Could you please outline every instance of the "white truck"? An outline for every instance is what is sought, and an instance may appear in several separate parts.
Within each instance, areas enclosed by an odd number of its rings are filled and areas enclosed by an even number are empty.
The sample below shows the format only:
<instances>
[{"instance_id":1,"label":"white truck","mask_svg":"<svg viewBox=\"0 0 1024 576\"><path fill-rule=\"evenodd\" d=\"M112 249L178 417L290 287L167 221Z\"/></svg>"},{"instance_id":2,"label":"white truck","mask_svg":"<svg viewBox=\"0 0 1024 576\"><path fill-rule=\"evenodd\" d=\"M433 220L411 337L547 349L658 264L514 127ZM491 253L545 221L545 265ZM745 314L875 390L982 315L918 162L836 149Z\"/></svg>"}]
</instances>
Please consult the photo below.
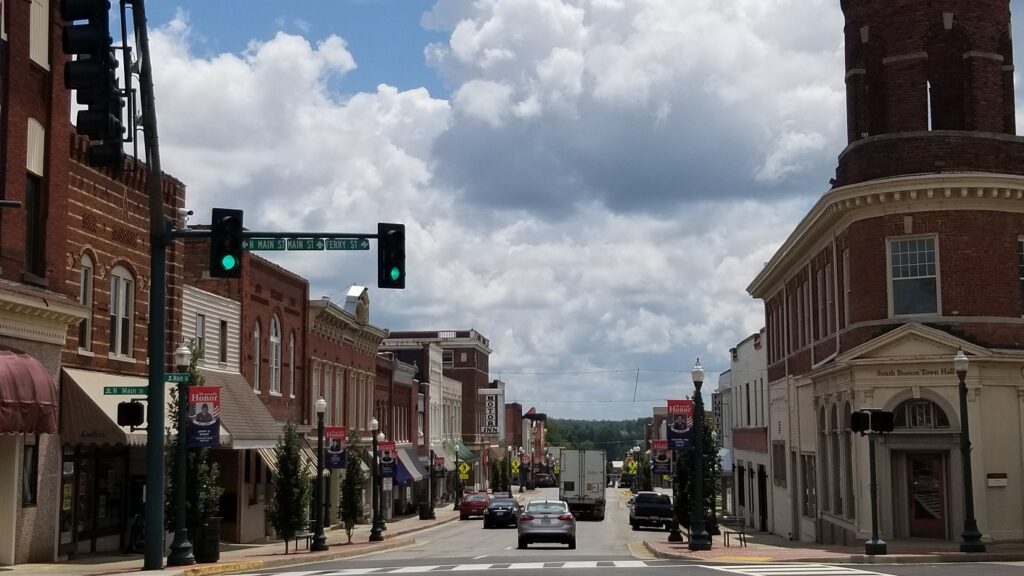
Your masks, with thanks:
<instances>
[{"instance_id":1,"label":"white truck","mask_svg":"<svg viewBox=\"0 0 1024 576\"><path fill-rule=\"evenodd\" d=\"M562 449L560 454L559 499L565 501L574 515L588 515L599 521L603 520L605 515L607 478L606 471L607 464L605 450L588 450Z\"/></svg>"}]
</instances>

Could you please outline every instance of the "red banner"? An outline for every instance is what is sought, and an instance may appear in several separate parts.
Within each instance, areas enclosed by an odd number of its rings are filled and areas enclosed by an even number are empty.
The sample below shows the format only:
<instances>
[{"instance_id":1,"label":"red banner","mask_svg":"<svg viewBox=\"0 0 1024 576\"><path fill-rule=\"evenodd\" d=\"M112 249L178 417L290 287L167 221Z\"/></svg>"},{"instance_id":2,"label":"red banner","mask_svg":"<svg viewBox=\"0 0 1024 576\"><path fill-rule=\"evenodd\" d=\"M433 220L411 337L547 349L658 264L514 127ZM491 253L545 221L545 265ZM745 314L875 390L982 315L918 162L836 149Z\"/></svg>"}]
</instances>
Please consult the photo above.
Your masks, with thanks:
<instances>
[{"instance_id":1,"label":"red banner","mask_svg":"<svg viewBox=\"0 0 1024 576\"><path fill-rule=\"evenodd\" d=\"M668 451L668 439L652 439L651 449L656 452L661 451Z\"/></svg>"},{"instance_id":2,"label":"red banner","mask_svg":"<svg viewBox=\"0 0 1024 576\"><path fill-rule=\"evenodd\" d=\"M347 427L343 426L324 427L325 457L325 468L330 469L343 469L346 465L347 433Z\"/></svg>"},{"instance_id":3,"label":"red banner","mask_svg":"<svg viewBox=\"0 0 1024 576\"><path fill-rule=\"evenodd\" d=\"M667 437L670 448L674 451L688 450L692 445L691 431L694 417L694 402L690 400L667 400L667 407L668 418L667 423Z\"/></svg>"},{"instance_id":4,"label":"red banner","mask_svg":"<svg viewBox=\"0 0 1024 576\"><path fill-rule=\"evenodd\" d=\"M215 386L189 386L187 390L188 414L189 419L188 432L188 446L193 447L208 447L219 446L220 388Z\"/></svg>"}]
</instances>

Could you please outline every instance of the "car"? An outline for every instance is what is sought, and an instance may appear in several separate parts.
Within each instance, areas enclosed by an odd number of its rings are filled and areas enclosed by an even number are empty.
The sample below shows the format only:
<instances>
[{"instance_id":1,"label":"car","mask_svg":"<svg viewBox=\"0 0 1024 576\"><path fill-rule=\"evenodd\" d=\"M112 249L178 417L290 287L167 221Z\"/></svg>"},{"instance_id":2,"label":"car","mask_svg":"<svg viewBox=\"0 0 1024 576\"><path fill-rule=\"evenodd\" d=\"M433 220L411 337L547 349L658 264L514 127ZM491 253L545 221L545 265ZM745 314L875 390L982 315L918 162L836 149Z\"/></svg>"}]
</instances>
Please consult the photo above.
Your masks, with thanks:
<instances>
[{"instance_id":1,"label":"car","mask_svg":"<svg viewBox=\"0 0 1024 576\"><path fill-rule=\"evenodd\" d=\"M576 549L576 519L569 509L568 504L560 500L543 499L530 501L520 514L518 525L518 549L526 549L531 543L544 542L566 543L569 549Z\"/></svg>"},{"instance_id":2,"label":"car","mask_svg":"<svg viewBox=\"0 0 1024 576\"><path fill-rule=\"evenodd\" d=\"M535 485L539 488L556 487L555 477L550 474L546 473L539 473L535 475Z\"/></svg>"},{"instance_id":3,"label":"car","mask_svg":"<svg viewBox=\"0 0 1024 576\"><path fill-rule=\"evenodd\" d=\"M492 498L483 514L483 529L502 526L516 526L520 513L520 505L514 498L506 497Z\"/></svg>"},{"instance_id":4,"label":"car","mask_svg":"<svg viewBox=\"0 0 1024 576\"><path fill-rule=\"evenodd\" d=\"M460 516L460 520L465 520L473 516L479 516L483 517L486 509L490 502L489 496L485 493L474 493L465 495L459 506Z\"/></svg>"},{"instance_id":5,"label":"car","mask_svg":"<svg viewBox=\"0 0 1024 576\"><path fill-rule=\"evenodd\" d=\"M651 491L640 491L628 502L629 514L629 524L633 530L637 530L642 526L662 527L667 530L671 528L673 520L673 511L671 498L667 495Z\"/></svg>"}]
</instances>

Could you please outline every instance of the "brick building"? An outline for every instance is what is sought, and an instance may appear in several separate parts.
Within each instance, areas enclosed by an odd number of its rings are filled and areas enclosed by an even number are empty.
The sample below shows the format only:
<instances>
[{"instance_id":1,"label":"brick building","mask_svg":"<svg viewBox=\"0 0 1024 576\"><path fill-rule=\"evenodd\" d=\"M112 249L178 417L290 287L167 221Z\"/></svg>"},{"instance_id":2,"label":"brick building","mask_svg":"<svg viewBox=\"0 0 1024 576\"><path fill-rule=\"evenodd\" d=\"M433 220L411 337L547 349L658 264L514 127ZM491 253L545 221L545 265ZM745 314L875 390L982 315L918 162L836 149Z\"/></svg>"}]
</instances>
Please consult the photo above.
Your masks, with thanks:
<instances>
[{"instance_id":1,"label":"brick building","mask_svg":"<svg viewBox=\"0 0 1024 576\"><path fill-rule=\"evenodd\" d=\"M919 537L957 540L964 521L959 398L952 360L958 348L970 356L968 409L973 447L973 493L978 524L986 539L1000 541L1024 539L1024 425L1024 280L1024 177L1024 139L1014 135L1013 70L1009 5L1006 1L842 1L845 20L848 144L840 155L833 186L818 201L747 289L765 303L770 413L768 427L773 453L773 531L793 539L854 544L870 535L867 466L867 442L849 432L850 411L870 407L895 411L897 429L878 446L881 532L887 538Z\"/></svg>"}]
</instances>

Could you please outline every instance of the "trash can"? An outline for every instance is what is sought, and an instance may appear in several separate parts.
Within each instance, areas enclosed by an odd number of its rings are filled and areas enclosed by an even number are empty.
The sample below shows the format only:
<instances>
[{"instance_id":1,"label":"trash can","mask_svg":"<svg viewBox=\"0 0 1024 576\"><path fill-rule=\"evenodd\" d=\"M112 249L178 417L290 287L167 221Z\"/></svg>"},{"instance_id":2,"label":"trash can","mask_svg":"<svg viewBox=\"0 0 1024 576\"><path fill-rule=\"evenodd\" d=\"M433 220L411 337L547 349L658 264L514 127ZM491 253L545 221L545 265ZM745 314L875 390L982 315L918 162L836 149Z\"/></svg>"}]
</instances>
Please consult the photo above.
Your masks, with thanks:
<instances>
[{"instance_id":1,"label":"trash can","mask_svg":"<svg viewBox=\"0 0 1024 576\"><path fill-rule=\"evenodd\" d=\"M214 563L219 561L220 551L219 547L220 539L220 529L221 517L212 517L204 522L194 555L197 563Z\"/></svg>"},{"instance_id":2,"label":"trash can","mask_svg":"<svg viewBox=\"0 0 1024 576\"><path fill-rule=\"evenodd\" d=\"M419 505L419 520L427 520L431 519L431 511L429 502L421 502Z\"/></svg>"}]
</instances>

